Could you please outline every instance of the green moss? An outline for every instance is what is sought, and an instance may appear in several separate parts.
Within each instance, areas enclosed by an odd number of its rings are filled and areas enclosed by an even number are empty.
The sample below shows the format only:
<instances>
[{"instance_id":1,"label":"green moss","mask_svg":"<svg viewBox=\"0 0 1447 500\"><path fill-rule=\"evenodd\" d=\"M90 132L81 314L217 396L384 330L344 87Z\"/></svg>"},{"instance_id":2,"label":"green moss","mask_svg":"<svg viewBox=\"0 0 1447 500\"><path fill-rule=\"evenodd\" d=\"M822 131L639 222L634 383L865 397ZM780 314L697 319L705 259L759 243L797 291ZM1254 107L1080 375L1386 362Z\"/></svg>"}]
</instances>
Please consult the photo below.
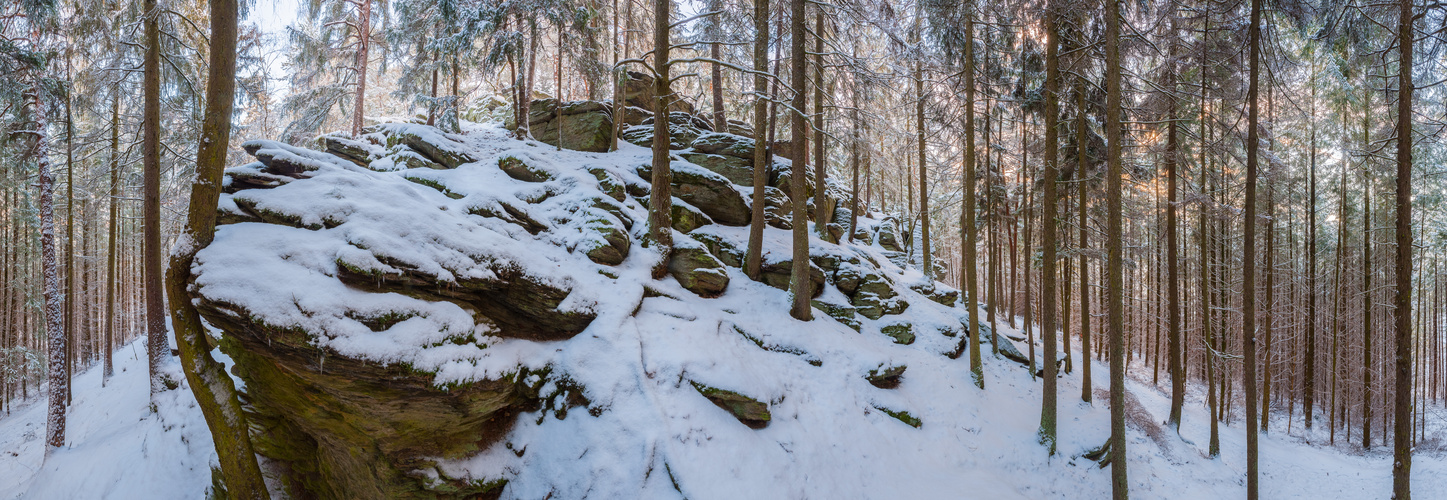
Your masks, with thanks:
<instances>
[{"instance_id":1,"label":"green moss","mask_svg":"<svg viewBox=\"0 0 1447 500\"><path fill-rule=\"evenodd\" d=\"M893 338L896 344L908 345L913 343L916 337L912 323L902 322L886 325L880 328L881 333Z\"/></svg>"},{"instance_id":2,"label":"green moss","mask_svg":"<svg viewBox=\"0 0 1447 500\"><path fill-rule=\"evenodd\" d=\"M896 411L880 406L875 406L875 408L896 419L915 428L920 428L922 425L922 421L912 415L907 411Z\"/></svg>"},{"instance_id":3,"label":"green moss","mask_svg":"<svg viewBox=\"0 0 1447 500\"><path fill-rule=\"evenodd\" d=\"M435 180L420 177L408 176L403 176L404 179L412 182L435 189L451 199L460 199L464 197L463 195L456 193L450 191L446 186Z\"/></svg>"},{"instance_id":4,"label":"green moss","mask_svg":"<svg viewBox=\"0 0 1447 500\"><path fill-rule=\"evenodd\" d=\"M771 417L766 404L738 393L721 389L690 381L691 385L701 394L717 406L729 412L738 420L745 425L755 429L760 429L765 427L770 423Z\"/></svg>"}]
</instances>

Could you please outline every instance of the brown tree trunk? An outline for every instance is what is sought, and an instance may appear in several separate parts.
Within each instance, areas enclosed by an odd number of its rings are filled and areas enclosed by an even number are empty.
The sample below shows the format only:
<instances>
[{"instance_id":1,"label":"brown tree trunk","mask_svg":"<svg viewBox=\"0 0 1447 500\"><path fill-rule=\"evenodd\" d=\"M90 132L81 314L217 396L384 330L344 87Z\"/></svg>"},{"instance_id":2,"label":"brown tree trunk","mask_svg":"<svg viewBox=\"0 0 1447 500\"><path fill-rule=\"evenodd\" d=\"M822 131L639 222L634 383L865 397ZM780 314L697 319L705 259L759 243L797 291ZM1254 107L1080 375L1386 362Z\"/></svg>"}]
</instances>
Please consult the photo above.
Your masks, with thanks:
<instances>
[{"instance_id":1,"label":"brown tree trunk","mask_svg":"<svg viewBox=\"0 0 1447 500\"><path fill-rule=\"evenodd\" d=\"M1257 209L1256 204L1259 152L1258 126L1259 120L1258 83L1261 37L1260 32L1261 0L1251 0L1251 24L1248 29L1249 42L1248 125L1246 148L1246 169L1242 264L1242 303L1243 317L1242 336L1244 355L1246 411L1247 469L1247 499L1254 500L1259 497L1259 475L1257 419L1258 415L1256 349L1256 225Z\"/></svg>"},{"instance_id":2,"label":"brown tree trunk","mask_svg":"<svg viewBox=\"0 0 1447 500\"><path fill-rule=\"evenodd\" d=\"M1058 131L1059 105L1059 30L1057 24L1056 2L1050 1L1044 14L1046 37L1046 77L1044 93L1045 139L1042 226L1042 289L1041 334L1043 338L1043 393L1042 412L1039 436L1053 456L1056 450L1057 391L1056 344L1057 331L1055 313L1056 287L1056 227L1058 218L1057 193L1059 136Z\"/></svg>"},{"instance_id":3,"label":"brown tree trunk","mask_svg":"<svg viewBox=\"0 0 1447 500\"><path fill-rule=\"evenodd\" d=\"M985 384L980 347L979 320L977 290L977 269L975 265L977 244L976 218L975 131L975 95L974 12L968 12L965 21L965 63L964 74L965 106L964 121L965 149L963 162L964 192L964 201L961 219L962 243L962 265L965 269L965 282L963 287L964 301L969 312L969 351L972 380L978 388L983 389ZM997 345L998 340L994 339L992 345Z\"/></svg>"},{"instance_id":4,"label":"brown tree trunk","mask_svg":"<svg viewBox=\"0 0 1447 500\"><path fill-rule=\"evenodd\" d=\"M1177 206L1179 202L1177 165L1180 152L1178 137L1178 108L1175 94L1168 97L1167 149L1164 160L1168 187L1168 202L1166 208L1166 229L1168 317L1168 362L1171 379L1171 405L1167 423L1179 434L1185 390L1185 376L1182 357L1181 311ZM1177 79L1175 62L1177 57L1177 13L1173 10L1171 14L1171 27L1170 66L1166 73L1168 91L1175 92Z\"/></svg>"},{"instance_id":5,"label":"brown tree trunk","mask_svg":"<svg viewBox=\"0 0 1447 500\"><path fill-rule=\"evenodd\" d=\"M1087 147L1088 143L1088 122L1086 115L1085 82L1078 78L1076 82L1076 120L1077 192L1079 219L1079 253L1080 291L1079 308L1082 357L1082 401L1091 403L1093 396L1090 325L1091 319L1089 269L1087 256L1088 242L1088 213L1089 199L1087 191L1088 167Z\"/></svg>"},{"instance_id":6,"label":"brown tree trunk","mask_svg":"<svg viewBox=\"0 0 1447 500\"><path fill-rule=\"evenodd\" d=\"M145 19L146 43L144 61L143 143L144 193L144 246L143 257L146 330L148 336L147 349L150 372L150 390L153 395L165 389L160 367L167 352L163 283L161 219L160 204L160 67L159 30L155 0L145 0L145 11L149 13Z\"/></svg>"},{"instance_id":7,"label":"brown tree trunk","mask_svg":"<svg viewBox=\"0 0 1447 500\"><path fill-rule=\"evenodd\" d=\"M811 282L809 278L809 236L807 226L806 193L809 125L805 113L807 109L806 58L805 44L807 35L806 22L807 0L793 0L791 7L791 83L793 87L792 138L793 159L791 169L790 196L793 201L792 228L792 265L789 291L792 299L791 316L798 320L808 321L812 319L812 309L810 303L812 296ZM816 193L822 192L822 186L816 186Z\"/></svg>"},{"instance_id":8,"label":"brown tree trunk","mask_svg":"<svg viewBox=\"0 0 1447 500\"><path fill-rule=\"evenodd\" d=\"M1396 371L1394 425L1393 500L1410 500L1411 440L1410 415L1412 411L1413 361L1411 347L1411 280L1412 272L1411 253L1413 240L1410 225L1412 206L1411 172L1413 160L1412 155L1413 49L1414 41L1412 0L1400 0L1398 31L1399 69L1397 112L1396 188L1395 192L1396 282L1394 310L1396 346L1395 365Z\"/></svg>"},{"instance_id":9,"label":"brown tree trunk","mask_svg":"<svg viewBox=\"0 0 1447 500\"><path fill-rule=\"evenodd\" d=\"M766 140L769 128L766 124L769 118L769 101L765 94L768 89L768 53L770 29L769 24L770 7L769 0L754 0L754 25L756 37L754 47L754 123L754 134L755 146L753 158L753 189L751 207L751 220L744 269L745 274L755 280L760 279L761 267L762 240L765 227L765 193L771 160Z\"/></svg>"},{"instance_id":10,"label":"brown tree trunk","mask_svg":"<svg viewBox=\"0 0 1447 500\"><path fill-rule=\"evenodd\" d=\"M171 314L182 364L188 383L196 397L211 432L228 495L232 498L249 499L269 499L248 434L248 425L234 383L222 364L212 358L204 327L198 314L188 297L187 286L191 278L191 268L196 252L210 244L215 232L216 212L226 160L234 99L238 13L236 0L209 0L211 11L211 40L206 96L206 111L197 153L197 175L192 187L187 224L178 251L172 257L167 284L170 297Z\"/></svg>"},{"instance_id":11,"label":"brown tree trunk","mask_svg":"<svg viewBox=\"0 0 1447 500\"><path fill-rule=\"evenodd\" d=\"M1125 374L1124 345L1122 209L1121 204L1122 178L1122 145L1120 29L1120 0L1107 0L1105 41L1107 102L1106 107L1106 126L1108 150L1108 164L1106 192L1108 217L1107 246L1108 313L1110 356L1111 469L1113 499L1120 500L1128 498L1126 438L1125 433Z\"/></svg>"},{"instance_id":12,"label":"brown tree trunk","mask_svg":"<svg viewBox=\"0 0 1447 500\"><path fill-rule=\"evenodd\" d=\"M660 260L652 269L653 279L661 279L666 273L673 246L671 220L671 180L669 111L672 101L669 78L670 14L671 0L654 0L655 89L655 109L654 132L652 147L652 177L649 207L650 235L659 252Z\"/></svg>"},{"instance_id":13,"label":"brown tree trunk","mask_svg":"<svg viewBox=\"0 0 1447 500\"><path fill-rule=\"evenodd\" d=\"M352 120L352 134L355 138L361 135L364 122L365 96L367 75L368 56L371 34L370 22L371 8L371 0L358 0L359 11L358 16L358 46L355 58L355 72L357 76L357 89L355 95Z\"/></svg>"}]
</instances>

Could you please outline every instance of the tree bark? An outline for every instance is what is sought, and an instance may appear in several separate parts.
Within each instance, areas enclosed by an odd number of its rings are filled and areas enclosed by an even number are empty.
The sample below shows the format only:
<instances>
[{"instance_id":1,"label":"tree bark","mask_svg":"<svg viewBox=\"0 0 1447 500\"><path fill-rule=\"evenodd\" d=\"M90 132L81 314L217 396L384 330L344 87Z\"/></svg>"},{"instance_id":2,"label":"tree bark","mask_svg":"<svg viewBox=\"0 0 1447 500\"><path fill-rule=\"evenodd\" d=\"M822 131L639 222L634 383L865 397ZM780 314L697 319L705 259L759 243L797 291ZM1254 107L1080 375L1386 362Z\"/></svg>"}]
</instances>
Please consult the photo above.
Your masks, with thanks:
<instances>
[{"instance_id":1,"label":"tree bark","mask_svg":"<svg viewBox=\"0 0 1447 500\"><path fill-rule=\"evenodd\" d=\"M355 73L357 77L357 88L355 96L352 119L352 137L359 137L362 132L364 117L368 56L371 34L370 24L371 6L371 0L359 0L358 25L358 46L355 58ZM526 116L519 122L526 122Z\"/></svg>"},{"instance_id":2,"label":"tree bark","mask_svg":"<svg viewBox=\"0 0 1447 500\"><path fill-rule=\"evenodd\" d=\"M672 100L669 78L670 14L671 0L655 0L654 24L655 106L654 134L652 146L652 175L649 208L650 233L661 259L653 268L652 276L655 280L665 277L673 245L671 221L671 169L669 111Z\"/></svg>"},{"instance_id":3,"label":"tree bark","mask_svg":"<svg viewBox=\"0 0 1447 500\"><path fill-rule=\"evenodd\" d=\"M143 89L144 98L142 131L143 135L144 233L143 257L146 330L148 335L147 350L150 374L150 391L153 395L165 390L160 366L167 353L165 306L163 298L163 280L160 199L160 60L158 15L156 0L145 0L146 17L144 23L146 38Z\"/></svg>"},{"instance_id":4,"label":"tree bark","mask_svg":"<svg viewBox=\"0 0 1447 500\"><path fill-rule=\"evenodd\" d=\"M1413 83L1413 6L1411 0L1400 0L1398 29L1399 73L1397 110L1396 207L1396 284L1394 310L1396 345L1395 365L1396 366L1394 424L1393 500L1410 500L1412 386L1413 388L1411 318L1412 236L1411 232L1412 190L1411 185L1413 125L1412 121Z\"/></svg>"},{"instance_id":5,"label":"tree bark","mask_svg":"<svg viewBox=\"0 0 1447 500\"><path fill-rule=\"evenodd\" d=\"M1108 150L1107 184L1106 188L1108 217L1107 246L1108 313L1110 348L1110 391L1111 435L1110 439L1112 490L1114 500L1128 499L1127 464L1125 425L1125 374L1124 345L1122 209L1121 204L1122 178L1122 132L1121 101L1120 12L1119 0L1107 0L1105 41L1107 97L1106 110L1106 126Z\"/></svg>"},{"instance_id":6,"label":"tree bark","mask_svg":"<svg viewBox=\"0 0 1447 500\"><path fill-rule=\"evenodd\" d=\"M182 364L188 383L196 397L211 432L228 495L232 498L251 499L269 498L248 434L248 425L234 383L222 364L212 358L204 327L187 291L193 261L197 251L210 244L214 237L217 207L226 160L234 99L238 11L236 0L210 0L211 40L206 96L206 108L197 155L197 175L192 187L185 233L172 254L167 285L170 296L170 311Z\"/></svg>"},{"instance_id":7,"label":"tree bark","mask_svg":"<svg viewBox=\"0 0 1447 500\"><path fill-rule=\"evenodd\" d=\"M1242 336L1244 355L1246 406L1247 475L1247 499L1254 500L1259 497L1259 474L1257 417L1256 314L1256 223L1257 211L1256 202L1258 177L1259 145L1258 127L1259 121L1259 77L1261 0L1251 0L1251 24L1248 29L1249 42L1248 115L1246 150L1247 155L1246 169L1242 264L1242 303L1243 317Z\"/></svg>"},{"instance_id":8,"label":"tree bark","mask_svg":"<svg viewBox=\"0 0 1447 500\"><path fill-rule=\"evenodd\" d=\"M1178 108L1176 95L1168 95L1167 151L1164 158L1168 188L1168 202L1166 208L1166 230L1168 317L1168 363L1171 380L1171 405L1167 423L1179 434L1185 390L1185 376L1182 357L1180 281L1179 271L1177 206L1179 202L1177 165L1180 152L1178 137ZM1177 85L1176 65L1178 45L1177 11L1171 10L1171 42L1166 85L1168 91L1175 92Z\"/></svg>"},{"instance_id":9,"label":"tree bark","mask_svg":"<svg viewBox=\"0 0 1447 500\"><path fill-rule=\"evenodd\" d=\"M973 265L976 260L977 236L975 216L976 192L975 157L975 71L974 34L975 12L966 12L964 86L965 94L964 133L966 142L963 162L964 192L964 201L961 219L962 243L962 265L965 269L965 282L962 290L969 317L969 351L972 380L978 388L983 389L985 384L980 347L979 320L977 290L977 266Z\"/></svg>"},{"instance_id":10,"label":"tree bark","mask_svg":"<svg viewBox=\"0 0 1447 500\"><path fill-rule=\"evenodd\" d=\"M802 321L812 320L812 309L810 303L812 292L809 276L809 241L807 211L805 204L806 194L809 125L805 113L807 109L807 63L805 47L807 32L806 28L807 0L793 0L791 7L791 83L793 90L791 130L794 156L791 167L790 197L793 201L792 228L792 265L789 291L792 301L791 316ZM822 186L816 186L816 194L822 190Z\"/></svg>"},{"instance_id":11,"label":"tree bark","mask_svg":"<svg viewBox=\"0 0 1447 500\"><path fill-rule=\"evenodd\" d=\"M1039 437L1046 445L1051 455L1056 452L1057 424L1057 394L1056 341L1057 333L1055 312L1056 288L1056 228L1058 217L1057 194L1059 135L1058 131L1059 113L1059 31L1057 23L1057 6L1055 1L1049 1L1044 12L1046 44L1046 77L1044 93L1045 131L1045 143L1043 179L1042 244L1042 289L1041 334L1043 338L1043 400Z\"/></svg>"},{"instance_id":12,"label":"tree bark","mask_svg":"<svg viewBox=\"0 0 1447 500\"><path fill-rule=\"evenodd\" d=\"M744 270L746 275L755 280L760 279L761 269L762 240L765 227L765 193L771 161L767 139L770 99L766 98L769 77L765 74L768 70L768 53L770 31L769 24L770 9L769 0L754 0L754 26L755 32L754 55L754 126L755 147L753 161L751 216L748 245L746 251Z\"/></svg>"}]
</instances>

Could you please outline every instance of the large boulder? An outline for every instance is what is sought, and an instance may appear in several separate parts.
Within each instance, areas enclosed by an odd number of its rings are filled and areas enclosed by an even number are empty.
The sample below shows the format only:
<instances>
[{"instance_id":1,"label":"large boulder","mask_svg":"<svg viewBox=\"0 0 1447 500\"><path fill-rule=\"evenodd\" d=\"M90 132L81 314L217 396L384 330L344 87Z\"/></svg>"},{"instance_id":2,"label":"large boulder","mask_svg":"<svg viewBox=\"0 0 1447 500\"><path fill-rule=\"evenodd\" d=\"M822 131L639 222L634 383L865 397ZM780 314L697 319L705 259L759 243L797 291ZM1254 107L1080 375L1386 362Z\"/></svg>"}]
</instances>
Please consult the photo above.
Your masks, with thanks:
<instances>
[{"instance_id":1,"label":"large boulder","mask_svg":"<svg viewBox=\"0 0 1447 500\"><path fill-rule=\"evenodd\" d=\"M748 224L751 215L748 205L743 196L727 179L715 173L688 163L673 162L671 166L671 185L673 189L673 195L697 208L717 223L732 226L743 226ZM638 167L638 174L645 179L652 179L652 165L643 165Z\"/></svg>"},{"instance_id":2,"label":"large boulder","mask_svg":"<svg viewBox=\"0 0 1447 500\"><path fill-rule=\"evenodd\" d=\"M718 173L737 185L752 186L753 182L754 141L746 137L722 133L708 133L699 136L690 144L695 153L685 153L681 155L687 160Z\"/></svg>"},{"instance_id":3,"label":"large boulder","mask_svg":"<svg viewBox=\"0 0 1447 500\"><path fill-rule=\"evenodd\" d=\"M655 81L653 77L644 73L627 71L623 80L623 102L627 105L643 109L651 113L656 112L656 97ZM669 111L677 111L692 114L694 110L693 104L685 99L677 99L669 104ZM670 95L678 95L672 92L670 88Z\"/></svg>"},{"instance_id":4,"label":"large boulder","mask_svg":"<svg viewBox=\"0 0 1447 500\"><path fill-rule=\"evenodd\" d=\"M449 169L456 168L460 165L477 161L467 147L457 139L441 132L436 128L411 124L385 124L382 132L387 135L388 147L404 144L419 153L427 159Z\"/></svg>"},{"instance_id":5,"label":"large boulder","mask_svg":"<svg viewBox=\"0 0 1447 500\"><path fill-rule=\"evenodd\" d=\"M613 127L612 110L609 104L596 101L573 101L563 103L560 118L556 99L552 99L536 100L530 105L529 120L529 128L534 138L543 143L569 149L593 152L605 152L610 150Z\"/></svg>"}]
</instances>

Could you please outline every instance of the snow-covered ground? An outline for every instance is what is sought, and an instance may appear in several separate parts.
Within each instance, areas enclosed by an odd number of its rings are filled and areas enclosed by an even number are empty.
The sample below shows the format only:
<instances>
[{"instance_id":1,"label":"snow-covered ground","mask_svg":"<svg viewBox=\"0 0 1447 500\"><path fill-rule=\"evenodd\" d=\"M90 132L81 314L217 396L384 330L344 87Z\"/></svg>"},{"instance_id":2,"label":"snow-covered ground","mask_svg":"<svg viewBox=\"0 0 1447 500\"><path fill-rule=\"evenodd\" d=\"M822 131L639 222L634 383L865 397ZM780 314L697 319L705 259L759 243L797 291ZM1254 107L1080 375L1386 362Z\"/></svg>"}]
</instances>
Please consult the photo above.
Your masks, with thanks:
<instances>
[{"instance_id":1,"label":"snow-covered ground","mask_svg":"<svg viewBox=\"0 0 1447 500\"><path fill-rule=\"evenodd\" d=\"M1109 412L1103 395L1093 405L1080 402L1080 367L1060 381L1059 454L1052 457L1037 441L1041 387L1020 364L985 353L985 390L971 383L968 356L952 360L964 309L937 304L911 288L926 279L917 271L893 267L881 247L811 241L811 253L861 257L910 304L902 314L859 320L858 332L822 314L810 323L789 318L787 293L749 279L730 266L728 290L716 298L699 298L672 279L651 281L649 253L634 235L628 260L605 269L571 253L583 232L547 231L534 236L494 217L467 216L468 208L506 202L560 227L588 220L573 215L599 184L589 165L634 184L645 184L632 167L648 163L649 149L624 144L617 153L580 153L509 139L495 126L479 125L457 138L476 160L453 169L376 172L326 157L314 176L272 189L248 191L221 200L245 199L259 207L337 226L306 229L250 222L223 226L214 245L198 256L202 293L224 295L275 325L297 325L332 336L318 341L333 350L377 362L403 362L436 374L438 385L516 373L518 369L551 370L545 395L566 377L583 389L589 405L563 415L558 407L523 414L501 443L470 459L439 461L438 474L477 481L508 480L503 498L872 498L1089 499L1110 497L1109 472L1079 455L1107 440ZM119 350L116 377L102 390L98 368L78 376L66 447L43 458L43 403L35 401L0 419L0 498L201 498L215 459L206 427L189 390L168 391L151 410L140 343ZM519 264L572 289L568 304L598 313L584 331L566 340L546 342L478 335L480 342L439 342L439 335L473 330L472 317L453 304L354 290L336 280L336 263L344 257L365 270L363 247L440 276L481 270L478 255ZM1205 458L1207 419L1199 392L1189 397L1181 436L1162 428L1169 400L1161 389L1131 379L1126 386L1137 401L1128 438L1130 488L1135 498L1206 499L1244 497L1244 436L1240 426L1222 426L1220 458ZM1388 498L1391 462L1385 446L1369 452L1306 443L1297 422L1290 436L1279 419L1261 440L1262 498L1347 499ZM752 430L705 398L691 383L739 393L768 404L770 425ZM1436 450L1416 456L1414 491L1418 499L1447 498L1447 459ZM558 180L527 184L499 173L495 163L504 155L525 159ZM370 315L406 310L413 316L377 333L346 312L362 309ZM765 231L765 262L788 257L790 233L771 227ZM907 365L900 386L882 390L864 379L869 370ZM742 244L747 229L711 224L676 239L709 236ZM1108 387L1107 365L1093 363L1093 392ZM882 331L908 323L914 337L902 345ZM633 220L644 220L643 206L629 198L621 206ZM828 304L849 302L835 286L819 297ZM921 422L917 429L884 411L907 412ZM1429 424L1429 439L1447 426L1436 419ZM1001 326L1001 338L1020 333ZM679 161L674 168L701 168Z\"/></svg>"},{"instance_id":2,"label":"snow-covered ground","mask_svg":"<svg viewBox=\"0 0 1447 500\"><path fill-rule=\"evenodd\" d=\"M144 336L118 349L114 358L114 375L105 388L101 387L102 370L97 366L83 372L74 380L73 405L68 413L66 446L44 456L46 403L43 396L18 406L12 414L0 416L0 499L202 499L211 480L210 466L217 460L208 429L193 395L184 384L180 390L165 391L156 398L156 412L151 411Z\"/></svg>"},{"instance_id":3,"label":"snow-covered ground","mask_svg":"<svg viewBox=\"0 0 1447 500\"><path fill-rule=\"evenodd\" d=\"M1061 380L1061 455L1051 460L1033 440L1039 412L1039 387L1014 365L991 362L983 393L966 382L966 359L951 361L960 381L919 412L925 423L919 431L887 419L874 429L816 429L810 433L825 443L778 443L784 453L818 454L813 460L855 462L847 477L795 477L776 471L754 469L745 461L678 464L672 467L729 469L736 472L738 481L762 484L795 483L798 489L775 491L766 497L803 497L868 498L1088 499L1109 497L1109 472L1076 455L1104 441L1107 432L1108 406L1100 400L1093 407L1079 402L1079 370ZM35 400L0 419L0 499L200 499L210 482L209 466L216 461L205 424L188 389L163 394L156 414L149 410L143 340L121 348L116 355L116 373L108 387L101 389L99 367L78 376L66 447L43 459L44 399ZM1155 445L1145 433L1131 427L1129 468L1134 498L1193 499L1238 498L1244 495L1245 442L1240 425L1221 427L1221 457L1213 461L1204 457L1207 428L1199 387L1192 385L1180 438L1165 431L1165 447ZM1382 446L1370 452L1305 443L1298 418L1288 436L1282 416L1261 440L1262 497L1277 499L1373 499L1390 497L1390 451ZM1414 499L1447 499L1447 456L1419 452L1414 461ZM1168 394L1132 378L1127 385L1156 422L1164 421L1169 402ZM736 432L715 432L698 440L768 440L768 430L752 431L740 427ZM697 485L688 498L731 498L736 492ZM1098 389L1107 387L1107 365L1095 362L1093 375ZM644 497L676 497L669 486ZM909 373L899 390L910 390Z\"/></svg>"}]
</instances>

